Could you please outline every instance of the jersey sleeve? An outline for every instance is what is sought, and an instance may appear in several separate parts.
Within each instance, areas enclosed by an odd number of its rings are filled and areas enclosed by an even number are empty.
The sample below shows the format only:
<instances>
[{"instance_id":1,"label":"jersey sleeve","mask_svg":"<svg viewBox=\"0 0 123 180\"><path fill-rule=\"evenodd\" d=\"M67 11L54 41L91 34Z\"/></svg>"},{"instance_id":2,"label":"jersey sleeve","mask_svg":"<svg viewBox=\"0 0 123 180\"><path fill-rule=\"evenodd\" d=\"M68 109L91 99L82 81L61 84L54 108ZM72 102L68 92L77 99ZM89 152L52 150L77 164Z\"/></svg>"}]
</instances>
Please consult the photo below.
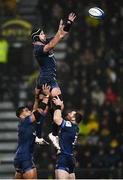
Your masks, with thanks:
<instances>
[{"instance_id":1,"label":"jersey sleeve","mask_svg":"<svg viewBox=\"0 0 123 180\"><path fill-rule=\"evenodd\" d=\"M44 45L36 45L34 49L35 55L42 54L43 56L44 52L43 51Z\"/></svg>"},{"instance_id":2,"label":"jersey sleeve","mask_svg":"<svg viewBox=\"0 0 123 180\"><path fill-rule=\"evenodd\" d=\"M60 126L62 128L71 127L72 125L70 121L66 121L64 118Z\"/></svg>"}]
</instances>

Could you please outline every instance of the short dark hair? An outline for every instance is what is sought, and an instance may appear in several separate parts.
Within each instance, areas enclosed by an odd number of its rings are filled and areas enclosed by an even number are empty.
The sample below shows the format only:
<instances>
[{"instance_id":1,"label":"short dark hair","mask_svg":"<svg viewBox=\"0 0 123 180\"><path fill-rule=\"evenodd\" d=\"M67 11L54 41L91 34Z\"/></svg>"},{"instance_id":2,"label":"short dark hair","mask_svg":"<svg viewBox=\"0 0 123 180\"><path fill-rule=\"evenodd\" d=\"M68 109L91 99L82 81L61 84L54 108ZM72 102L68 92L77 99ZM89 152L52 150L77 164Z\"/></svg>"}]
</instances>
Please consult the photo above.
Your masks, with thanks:
<instances>
[{"instance_id":1,"label":"short dark hair","mask_svg":"<svg viewBox=\"0 0 123 180\"><path fill-rule=\"evenodd\" d=\"M19 118L21 114L22 113L24 108L26 108L26 106L20 106L22 107L18 107L16 111L16 116Z\"/></svg>"},{"instance_id":2,"label":"short dark hair","mask_svg":"<svg viewBox=\"0 0 123 180\"><path fill-rule=\"evenodd\" d=\"M79 124L82 120L83 117L81 113L80 112L76 112L75 117L76 123Z\"/></svg>"}]
</instances>

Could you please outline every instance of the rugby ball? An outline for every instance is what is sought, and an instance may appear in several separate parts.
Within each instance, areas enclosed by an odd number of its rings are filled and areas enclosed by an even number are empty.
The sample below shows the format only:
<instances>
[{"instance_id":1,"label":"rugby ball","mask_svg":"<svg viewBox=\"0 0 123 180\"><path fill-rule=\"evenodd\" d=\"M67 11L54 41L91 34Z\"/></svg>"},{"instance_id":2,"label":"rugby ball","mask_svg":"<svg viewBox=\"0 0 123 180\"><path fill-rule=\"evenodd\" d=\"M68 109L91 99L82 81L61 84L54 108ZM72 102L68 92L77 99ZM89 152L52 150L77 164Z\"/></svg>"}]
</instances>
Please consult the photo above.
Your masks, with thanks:
<instances>
[{"instance_id":1,"label":"rugby ball","mask_svg":"<svg viewBox=\"0 0 123 180\"><path fill-rule=\"evenodd\" d=\"M104 11L101 9L97 7L92 7L94 8L90 8L89 11L88 11L90 16L96 19L102 19L104 16Z\"/></svg>"}]
</instances>

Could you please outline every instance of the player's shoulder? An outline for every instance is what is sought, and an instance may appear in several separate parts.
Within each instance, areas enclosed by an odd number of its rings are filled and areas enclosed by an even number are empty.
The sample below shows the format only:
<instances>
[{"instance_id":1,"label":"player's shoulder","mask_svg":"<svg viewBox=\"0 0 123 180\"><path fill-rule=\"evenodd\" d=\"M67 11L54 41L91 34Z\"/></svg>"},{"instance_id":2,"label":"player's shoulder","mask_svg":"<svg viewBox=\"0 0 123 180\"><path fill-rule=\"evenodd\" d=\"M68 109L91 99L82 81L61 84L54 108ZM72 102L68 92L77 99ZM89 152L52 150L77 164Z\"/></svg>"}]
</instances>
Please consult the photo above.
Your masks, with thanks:
<instances>
[{"instance_id":1,"label":"player's shoulder","mask_svg":"<svg viewBox=\"0 0 123 180\"><path fill-rule=\"evenodd\" d=\"M64 127L72 127L72 123L69 121L64 119L62 124L63 124Z\"/></svg>"},{"instance_id":2,"label":"player's shoulder","mask_svg":"<svg viewBox=\"0 0 123 180\"><path fill-rule=\"evenodd\" d=\"M44 54L43 49L44 49L44 45L42 44L40 45L34 45L34 49L33 49L35 54Z\"/></svg>"},{"instance_id":3,"label":"player's shoulder","mask_svg":"<svg viewBox=\"0 0 123 180\"><path fill-rule=\"evenodd\" d=\"M31 116L27 116L26 118L25 116L25 121L29 120Z\"/></svg>"},{"instance_id":4,"label":"player's shoulder","mask_svg":"<svg viewBox=\"0 0 123 180\"><path fill-rule=\"evenodd\" d=\"M33 46L35 51L36 50L37 50L45 46L44 44L34 44Z\"/></svg>"},{"instance_id":5,"label":"player's shoulder","mask_svg":"<svg viewBox=\"0 0 123 180\"><path fill-rule=\"evenodd\" d=\"M30 115L31 116L27 116L24 121L25 124L29 124L32 123L32 116Z\"/></svg>"}]
</instances>

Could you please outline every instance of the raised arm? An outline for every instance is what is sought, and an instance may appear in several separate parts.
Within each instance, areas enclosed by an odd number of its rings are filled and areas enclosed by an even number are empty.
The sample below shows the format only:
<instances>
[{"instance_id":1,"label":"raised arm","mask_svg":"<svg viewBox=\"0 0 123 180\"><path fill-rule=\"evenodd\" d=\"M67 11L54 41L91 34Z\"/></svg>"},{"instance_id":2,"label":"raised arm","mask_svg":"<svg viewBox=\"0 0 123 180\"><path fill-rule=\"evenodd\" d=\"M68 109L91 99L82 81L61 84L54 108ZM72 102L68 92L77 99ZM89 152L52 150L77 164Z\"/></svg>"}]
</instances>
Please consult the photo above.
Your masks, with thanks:
<instances>
[{"instance_id":1,"label":"raised arm","mask_svg":"<svg viewBox=\"0 0 123 180\"><path fill-rule=\"evenodd\" d=\"M67 20L65 24L63 24L63 20L60 20L59 28L56 34L52 40L46 45L44 47L43 51L46 52L50 51L51 49L55 48L55 47L68 33L71 28L72 25L76 18L76 17L75 13L70 13L68 16Z\"/></svg>"},{"instance_id":2,"label":"raised arm","mask_svg":"<svg viewBox=\"0 0 123 180\"><path fill-rule=\"evenodd\" d=\"M33 111L35 111L38 107L38 103L39 99L40 89L35 88L35 98L33 107Z\"/></svg>"},{"instance_id":3,"label":"raised arm","mask_svg":"<svg viewBox=\"0 0 123 180\"><path fill-rule=\"evenodd\" d=\"M54 121L57 125L61 125L62 121L63 121L61 108L63 104L63 100L62 102L58 96L57 98L53 98L53 103L57 106L55 106L53 119Z\"/></svg>"},{"instance_id":4,"label":"raised arm","mask_svg":"<svg viewBox=\"0 0 123 180\"><path fill-rule=\"evenodd\" d=\"M58 30L56 34L52 40L47 44L44 46L43 51L46 52L50 51L51 49L55 48L55 47L68 33L69 32L65 32L63 29L64 27L63 20L60 20L60 22Z\"/></svg>"},{"instance_id":5,"label":"raised arm","mask_svg":"<svg viewBox=\"0 0 123 180\"><path fill-rule=\"evenodd\" d=\"M65 25L63 29L64 31L69 32L71 28L74 21L75 21L76 17L75 13L71 12L73 13L70 13L68 17L66 23L65 21Z\"/></svg>"},{"instance_id":6,"label":"raised arm","mask_svg":"<svg viewBox=\"0 0 123 180\"><path fill-rule=\"evenodd\" d=\"M37 110L41 112L43 109L43 113L47 113L48 108L48 104L50 95L50 91L51 87L46 84L45 83L42 87L42 91L44 95L40 94L42 95L39 95L39 104Z\"/></svg>"},{"instance_id":7,"label":"raised arm","mask_svg":"<svg viewBox=\"0 0 123 180\"><path fill-rule=\"evenodd\" d=\"M50 93L50 86L46 86L48 85L46 84L42 86L42 93L43 91L44 95L37 94L40 92L36 91L35 98L35 104L34 102L32 117L33 121L35 121L40 115L41 114L46 114L48 109L48 104Z\"/></svg>"}]
</instances>

